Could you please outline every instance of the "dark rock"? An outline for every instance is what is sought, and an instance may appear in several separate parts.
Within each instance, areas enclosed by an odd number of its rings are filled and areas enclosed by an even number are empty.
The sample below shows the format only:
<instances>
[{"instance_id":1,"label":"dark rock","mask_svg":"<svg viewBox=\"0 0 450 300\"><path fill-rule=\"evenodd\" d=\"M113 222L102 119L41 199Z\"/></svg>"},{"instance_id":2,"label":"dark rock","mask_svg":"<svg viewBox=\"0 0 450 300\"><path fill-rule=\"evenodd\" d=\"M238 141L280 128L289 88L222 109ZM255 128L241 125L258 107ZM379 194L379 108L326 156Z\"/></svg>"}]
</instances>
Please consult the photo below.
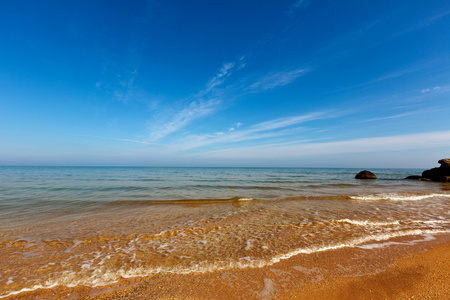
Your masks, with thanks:
<instances>
[{"instance_id":1,"label":"dark rock","mask_svg":"<svg viewBox=\"0 0 450 300\"><path fill-rule=\"evenodd\" d=\"M439 181L442 182L450 182L450 176L442 176Z\"/></svg>"},{"instance_id":2,"label":"dark rock","mask_svg":"<svg viewBox=\"0 0 450 300\"><path fill-rule=\"evenodd\" d=\"M441 166L440 167L427 170L425 170L422 174L422 178L427 178L433 181L448 182L448 177L450 177L450 159L448 158L446 159L442 159L437 162L441 164Z\"/></svg>"},{"instance_id":3,"label":"dark rock","mask_svg":"<svg viewBox=\"0 0 450 300\"><path fill-rule=\"evenodd\" d=\"M442 176L441 173L442 170L439 168L434 168L432 169L431 169L423 171L422 176L423 178L427 178L434 181L438 181L439 177Z\"/></svg>"},{"instance_id":4,"label":"dark rock","mask_svg":"<svg viewBox=\"0 0 450 300\"><path fill-rule=\"evenodd\" d=\"M421 176L413 175L409 176L408 176L405 178L403 179L414 180L420 180L421 178Z\"/></svg>"},{"instance_id":5,"label":"dark rock","mask_svg":"<svg viewBox=\"0 0 450 300\"><path fill-rule=\"evenodd\" d=\"M371 172L367 170L365 170L360 172L354 177L357 179L375 179L377 178L376 175Z\"/></svg>"},{"instance_id":6,"label":"dark rock","mask_svg":"<svg viewBox=\"0 0 450 300\"><path fill-rule=\"evenodd\" d=\"M447 159L442 159L437 162L440 164L442 165L439 167L444 168L450 168L450 158L445 158Z\"/></svg>"}]
</instances>

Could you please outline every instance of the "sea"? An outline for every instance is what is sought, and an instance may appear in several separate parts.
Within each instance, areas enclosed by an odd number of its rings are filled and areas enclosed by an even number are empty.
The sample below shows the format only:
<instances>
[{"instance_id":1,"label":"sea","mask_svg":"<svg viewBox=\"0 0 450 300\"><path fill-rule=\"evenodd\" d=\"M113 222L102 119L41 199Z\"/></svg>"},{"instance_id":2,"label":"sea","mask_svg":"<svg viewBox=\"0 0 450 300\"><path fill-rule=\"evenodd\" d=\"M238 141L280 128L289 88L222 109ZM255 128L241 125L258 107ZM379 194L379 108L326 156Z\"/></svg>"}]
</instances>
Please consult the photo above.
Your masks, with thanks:
<instances>
[{"instance_id":1,"label":"sea","mask_svg":"<svg viewBox=\"0 0 450 300\"><path fill-rule=\"evenodd\" d=\"M257 268L271 265L294 256L347 247L359 247L367 249L388 245L393 238L414 236L416 240L426 240L450 232L450 184L415 180L403 180L407 175L421 175L422 169L370 169L378 176L377 180L360 180L353 178L361 169L339 168L213 168L139 167L0 167L0 299L39 289L82 286L95 287L108 285L126 278L153 276L160 274L185 274L222 271L237 268Z\"/></svg>"}]
</instances>

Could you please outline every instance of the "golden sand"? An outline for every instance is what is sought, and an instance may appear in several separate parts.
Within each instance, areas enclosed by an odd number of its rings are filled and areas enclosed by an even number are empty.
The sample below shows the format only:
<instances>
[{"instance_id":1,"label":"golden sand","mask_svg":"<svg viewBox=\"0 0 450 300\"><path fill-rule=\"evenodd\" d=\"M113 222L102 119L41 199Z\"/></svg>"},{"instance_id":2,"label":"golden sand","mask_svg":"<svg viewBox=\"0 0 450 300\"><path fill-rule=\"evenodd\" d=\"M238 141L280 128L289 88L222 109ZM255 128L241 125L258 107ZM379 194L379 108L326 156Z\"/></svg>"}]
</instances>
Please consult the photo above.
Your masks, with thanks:
<instances>
[{"instance_id":1,"label":"golden sand","mask_svg":"<svg viewBox=\"0 0 450 300\"><path fill-rule=\"evenodd\" d=\"M301 287L290 290L277 298L282 299L450 299L450 244L448 243L443 245L437 246L431 250L410 255L397 260L395 264L382 272L372 275L354 277L334 278L321 281L302 288Z\"/></svg>"}]
</instances>

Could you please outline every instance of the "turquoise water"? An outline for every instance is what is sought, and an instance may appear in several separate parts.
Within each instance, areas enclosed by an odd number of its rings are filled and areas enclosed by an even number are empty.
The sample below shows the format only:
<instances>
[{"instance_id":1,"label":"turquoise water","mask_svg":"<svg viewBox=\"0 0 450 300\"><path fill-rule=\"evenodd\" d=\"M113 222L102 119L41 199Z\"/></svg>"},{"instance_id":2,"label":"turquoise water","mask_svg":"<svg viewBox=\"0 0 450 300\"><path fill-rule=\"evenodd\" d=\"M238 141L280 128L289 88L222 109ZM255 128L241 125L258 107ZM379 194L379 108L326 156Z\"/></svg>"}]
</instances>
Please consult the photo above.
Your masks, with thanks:
<instances>
[{"instance_id":1,"label":"turquoise water","mask_svg":"<svg viewBox=\"0 0 450 300\"><path fill-rule=\"evenodd\" d=\"M357 180L353 178L361 169L246 168L153 168L77 167L0 167L0 258L0 296L14 295L30 290L55 286L101 286L116 282L122 278L172 273L212 272L234 268L255 268L272 264L295 255L304 255L341 247L377 247L395 237L421 236L428 240L432 235L450 233L450 184L402 179L407 176L422 173L417 169L372 169L378 180Z\"/></svg>"},{"instance_id":2,"label":"turquoise water","mask_svg":"<svg viewBox=\"0 0 450 300\"><path fill-rule=\"evenodd\" d=\"M18 207L32 211L45 211L45 208L97 204L117 201L203 199L224 199L236 197L248 197L258 199L276 199L301 196L318 196L357 195L361 193L375 193L402 190L405 186L413 190L433 188L433 183L426 183L418 181L406 181L400 180L409 175L422 173L417 169L379 169L373 171L378 175L379 181L363 181L353 179L359 169L310 169L288 168L144 168L98 167L0 167L0 205L11 208Z\"/></svg>"}]
</instances>

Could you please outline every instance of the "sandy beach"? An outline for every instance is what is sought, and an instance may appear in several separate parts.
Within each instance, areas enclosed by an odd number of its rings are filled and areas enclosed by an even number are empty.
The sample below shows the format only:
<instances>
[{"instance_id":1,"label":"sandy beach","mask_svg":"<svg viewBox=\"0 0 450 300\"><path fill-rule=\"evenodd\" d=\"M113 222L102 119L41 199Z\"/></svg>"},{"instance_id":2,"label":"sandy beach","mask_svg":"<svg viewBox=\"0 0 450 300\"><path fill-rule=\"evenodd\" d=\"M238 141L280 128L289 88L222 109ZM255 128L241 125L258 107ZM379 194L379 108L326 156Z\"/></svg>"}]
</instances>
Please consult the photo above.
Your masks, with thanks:
<instances>
[{"instance_id":1,"label":"sandy beach","mask_svg":"<svg viewBox=\"0 0 450 300\"><path fill-rule=\"evenodd\" d=\"M398 238L391 240L391 245L369 250L359 247L330 250L308 255L299 255L267 267L251 269L238 269L200 274L155 276L125 280L112 286L91 289L87 287L56 287L52 289L43 289L18 295L9 299L37 299L41 298L62 299L448 299L450 295L450 282L448 277L450 269L450 234L445 234L425 242L417 242L421 237Z\"/></svg>"}]
</instances>

